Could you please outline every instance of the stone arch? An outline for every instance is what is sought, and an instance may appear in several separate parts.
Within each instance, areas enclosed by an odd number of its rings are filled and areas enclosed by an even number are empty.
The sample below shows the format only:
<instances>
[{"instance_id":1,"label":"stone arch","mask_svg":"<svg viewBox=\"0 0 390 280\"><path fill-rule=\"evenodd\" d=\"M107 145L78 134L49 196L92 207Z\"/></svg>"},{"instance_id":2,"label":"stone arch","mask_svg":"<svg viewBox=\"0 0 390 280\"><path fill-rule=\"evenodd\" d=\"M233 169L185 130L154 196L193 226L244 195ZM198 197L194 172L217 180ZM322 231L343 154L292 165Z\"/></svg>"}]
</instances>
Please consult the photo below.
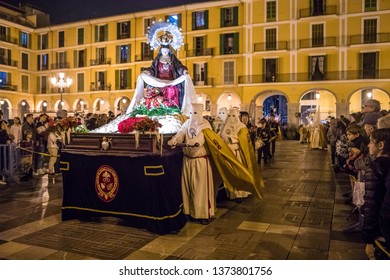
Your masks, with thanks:
<instances>
[{"instance_id":1,"label":"stone arch","mask_svg":"<svg viewBox=\"0 0 390 280\"><path fill-rule=\"evenodd\" d=\"M3 112L3 118L6 120L11 119L15 116L16 116L13 111L13 107L11 102L8 98L0 97L0 108ZM1 104L2 103L4 104Z\"/></svg>"},{"instance_id":2,"label":"stone arch","mask_svg":"<svg viewBox=\"0 0 390 280\"><path fill-rule=\"evenodd\" d=\"M69 103L64 99L62 100L63 102L63 104L61 109L69 111L70 109ZM55 101L53 110L54 109L56 111L60 110L60 104L61 100L56 100L58 101Z\"/></svg>"},{"instance_id":3,"label":"stone arch","mask_svg":"<svg viewBox=\"0 0 390 280\"><path fill-rule=\"evenodd\" d=\"M319 108L319 116L321 120L325 120L329 116L337 117L337 108L336 104L338 100L336 95L333 92L326 89L311 89L304 92L300 95L299 103L300 123L307 124L307 114L311 109L315 114ZM318 101L314 95L312 99L304 99L304 97L315 93L315 92L319 93L319 98Z\"/></svg>"},{"instance_id":4,"label":"stone arch","mask_svg":"<svg viewBox=\"0 0 390 280\"><path fill-rule=\"evenodd\" d=\"M287 111L289 110L289 106L290 100L289 96L285 93L281 91L277 90L265 90L256 94L253 98L251 102L251 108L249 109L250 113L250 117L255 121L255 125L258 125L258 121L263 117L263 105L267 98L274 96L280 95L286 98L287 102ZM289 122L288 117L288 113L287 116L287 122Z\"/></svg>"},{"instance_id":5,"label":"stone arch","mask_svg":"<svg viewBox=\"0 0 390 280\"><path fill-rule=\"evenodd\" d=\"M119 113L126 112L127 109L130 104L131 100L131 98L127 96L121 96L117 98L114 103L115 109L115 115L117 115ZM123 100L127 100L126 101L124 104Z\"/></svg>"},{"instance_id":6,"label":"stone arch","mask_svg":"<svg viewBox=\"0 0 390 280\"><path fill-rule=\"evenodd\" d=\"M202 92L199 92L195 95L197 95L197 102L203 104L203 113L207 115L215 115L216 113L216 107L215 109L211 101L211 97L206 93Z\"/></svg>"},{"instance_id":7,"label":"stone arch","mask_svg":"<svg viewBox=\"0 0 390 280\"><path fill-rule=\"evenodd\" d=\"M75 112L80 111L88 110L90 107L88 101L84 98L79 98L75 100L72 107ZM81 101L84 102L82 105L80 103Z\"/></svg>"},{"instance_id":8,"label":"stone arch","mask_svg":"<svg viewBox=\"0 0 390 280\"><path fill-rule=\"evenodd\" d=\"M39 112L48 112L51 108L50 103L46 100L45 99L43 100L38 101L36 108L36 111ZM46 110L44 110L43 105L44 102L46 102L47 106L46 105Z\"/></svg>"},{"instance_id":9,"label":"stone arch","mask_svg":"<svg viewBox=\"0 0 390 280\"><path fill-rule=\"evenodd\" d=\"M374 99L378 100L381 104L381 109L388 110L390 109L390 93L386 90L382 88L374 87L361 87L350 93L347 100L349 104L349 112L352 113L361 111L361 109L365 101L366 100L371 98ZM373 94L372 95L371 97L364 97L362 92L366 90L369 91Z\"/></svg>"},{"instance_id":10,"label":"stone arch","mask_svg":"<svg viewBox=\"0 0 390 280\"><path fill-rule=\"evenodd\" d=\"M217 100L217 110L222 107L226 107L229 110L231 108L235 107L240 108L242 103L241 97L235 92L227 90L226 90L220 94ZM231 98L231 100L229 100L229 95Z\"/></svg>"}]
</instances>

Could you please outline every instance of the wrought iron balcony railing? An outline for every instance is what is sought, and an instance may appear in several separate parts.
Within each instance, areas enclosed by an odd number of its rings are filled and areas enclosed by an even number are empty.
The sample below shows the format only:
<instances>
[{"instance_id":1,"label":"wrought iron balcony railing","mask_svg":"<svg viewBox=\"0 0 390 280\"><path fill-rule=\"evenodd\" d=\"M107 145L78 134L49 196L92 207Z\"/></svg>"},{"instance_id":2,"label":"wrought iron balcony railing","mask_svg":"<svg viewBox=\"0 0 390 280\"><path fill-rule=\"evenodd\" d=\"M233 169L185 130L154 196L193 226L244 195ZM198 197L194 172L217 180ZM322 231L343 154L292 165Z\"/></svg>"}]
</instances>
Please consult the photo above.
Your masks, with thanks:
<instances>
[{"instance_id":1,"label":"wrought iron balcony railing","mask_svg":"<svg viewBox=\"0 0 390 280\"><path fill-rule=\"evenodd\" d=\"M94 59L90 60L90 66L102 65L111 64L111 58L97 58L99 59Z\"/></svg>"},{"instance_id":2,"label":"wrought iron balcony railing","mask_svg":"<svg viewBox=\"0 0 390 280\"><path fill-rule=\"evenodd\" d=\"M58 69L63 69L68 68L70 67L70 63L68 62L59 62L61 63L57 63L51 64L51 69L55 70Z\"/></svg>"},{"instance_id":3,"label":"wrought iron balcony railing","mask_svg":"<svg viewBox=\"0 0 390 280\"><path fill-rule=\"evenodd\" d=\"M299 12L299 17L301 18L317 16L328 15L336 15L337 13L337 6L335 5L331 5L333 6L326 6L323 8L319 8L313 9L315 8L301 9Z\"/></svg>"},{"instance_id":4,"label":"wrought iron balcony railing","mask_svg":"<svg viewBox=\"0 0 390 280\"><path fill-rule=\"evenodd\" d=\"M208 78L202 81L196 81L195 79L193 80L194 86L213 86L214 84L214 78Z\"/></svg>"},{"instance_id":5,"label":"wrought iron balcony railing","mask_svg":"<svg viewBox=\"0 0 390 280\"><path fill-rule=\"evenodd\" d=\"M0 90L13 91L17 91L17 85L13 85L9 83L0 83Z\"/></svg>"},{"instance_id":6,"label":"wrought iron balcony railing","mask_svg":"<svg viewBox=\"0 0 390 280\"><path fill-rule=\"evenodd\" d=\"M212 48L205 48L203 49L199 49L187 50L186 52L186 56L188 57L205 56L213 56L214 54L214 49Z\"/></svg>"},{"instance_id":7,"label":"wrought iron balcony railing","mask_svg":"<svg viewBox=\"0 0 390 280\"><path fill-rule=\"evenodd\" d=\"M2 41L10 43L15 44L17 45L18 43L18 39L12 37L8 35L2 34L0 34L0 41Z\"/></svg>"},{"instance_id":8,"label":"wrought iron balcony railing","mask_svg":"<svg viewBox=\"0 0 390 280\"><path fill-rule=\"evenodd\" d=\"M348 45L364 44L381 43L386 43L390 42L390 33L374 33L372 34L365 34L353 35L349 36L348 41Z\"/></svg>"},{"instance_id":9,"label":"wrought iron balcony railing","mask_svg":"<svg viewBox=\"0 0 390 280\"><path fill-rule=\"evenodd\" d=\"M320 37L322 38L317 38L305 39L299 40L299 48L310 48L327 47L338 46L337 37Z\"/></svg>"},{"instance_id":10,"label":"wrought iron balcony railing","mask_svg":"<svg viewBox=\"0 0 390 280\"><path fill-rule=\"evenodd\" d=\"M315 75L311 73L288 73L269 75L256 75L238 76L238 83L241 84L269 83L276 82L296 82L319 81L352 80L361 79L390 79L390 69L381 69L373 70L363 69L365 70L343 71L330 71L326 72L321 75Z\"/></svg>"},{"instance_id":11,"label":"wrought iron balcony railing","mask_svg":"<svg viewBox=\"0 0 390 280\"><path fill-rule=\"evenodd\" d=\"M136 62L143 61L149 61L153 60L153 55L136 55L135 60Z\"/></svg>"},{"instance_id":12,"label":"wrought iron balcony railing","mask_svg":"<svg viewBox=\"0 0 390 280\"><path fill-rule=\"evenodd\" d=\"M274 41L276 42L258 43L254 44L254 51L257 52L264 51L283 50L288 50L288 42L286 41Z\"/></svg>"},{"instance_id":13,"label":"wrought iron balcony railing","mask_svg":"<svg viewBox=\"0 0 390 280\"><path fill-rule=\"evenodd\" d=\"M11 58L1 57L0 55L0 64L5 65L16 67L18 66L18 62L14 60L9 59Z\"/></svg>"}]
</instances>

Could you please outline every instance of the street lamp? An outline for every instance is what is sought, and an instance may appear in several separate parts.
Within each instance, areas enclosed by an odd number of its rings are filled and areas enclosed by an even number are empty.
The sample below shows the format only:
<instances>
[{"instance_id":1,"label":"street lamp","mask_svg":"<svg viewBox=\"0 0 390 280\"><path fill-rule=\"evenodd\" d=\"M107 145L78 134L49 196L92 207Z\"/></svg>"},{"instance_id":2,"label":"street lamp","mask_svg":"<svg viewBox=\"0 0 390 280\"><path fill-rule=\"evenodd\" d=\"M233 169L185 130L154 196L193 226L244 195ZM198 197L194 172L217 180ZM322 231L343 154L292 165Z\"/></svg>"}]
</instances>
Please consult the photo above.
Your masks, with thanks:
<instances>
[{"instance_id":1,"label":"street lamp","mask_svg":"<svg viewBox=\"0 0 390 280\"><path fill-rule=\"evenodd\" d=\"M229 93L227 97L228 101L231 101L232 99L232 97L230 93Z\"/></svg>"},{"instance_id":2,"label":"street lamp","mask_svg":"<svg viewBox=\"0 0 390 280\"><path fill-rule=\"evenodd\" d=\"M51 80L52 85L59 88L60 92L60 98L61 110L63 105L64 104L62 95L64 91L64 89L70 87L70 86L72 83L72 79L69 77L66 78L66 81L65 79L65 75L63 72L59 72L61 73L58 73L58 77L52 77Z\"/></svg>"}]
</instances>

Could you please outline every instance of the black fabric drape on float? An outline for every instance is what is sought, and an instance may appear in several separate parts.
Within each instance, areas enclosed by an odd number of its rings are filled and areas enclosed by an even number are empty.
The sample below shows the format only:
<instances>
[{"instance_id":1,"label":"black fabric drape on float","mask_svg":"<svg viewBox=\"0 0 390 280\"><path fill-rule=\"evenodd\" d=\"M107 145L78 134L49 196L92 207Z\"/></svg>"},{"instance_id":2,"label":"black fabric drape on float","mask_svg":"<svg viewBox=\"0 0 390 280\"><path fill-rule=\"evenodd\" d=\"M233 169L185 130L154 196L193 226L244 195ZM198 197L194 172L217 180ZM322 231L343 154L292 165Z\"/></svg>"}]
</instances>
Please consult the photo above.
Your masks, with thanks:
<instances>
[{"instance_id":1,"label":"black fabric drape on float","mask_svg":"<svg viewBox=\"0 0 390 280\"><path fill-rule=\"evenodd\" d=\"M142 228L161 234L179 231L186 224L186 218L182 211L181 175L183 152L176 152L161 156L156 155L136 156L100 155L83 154L68 152L62 152L61 157L61 169L63 173L63 196L62 219L65 220L79 218L87 218L93 216L113 216L125 219L130 226Z\"/></svg>"}]
</instances>

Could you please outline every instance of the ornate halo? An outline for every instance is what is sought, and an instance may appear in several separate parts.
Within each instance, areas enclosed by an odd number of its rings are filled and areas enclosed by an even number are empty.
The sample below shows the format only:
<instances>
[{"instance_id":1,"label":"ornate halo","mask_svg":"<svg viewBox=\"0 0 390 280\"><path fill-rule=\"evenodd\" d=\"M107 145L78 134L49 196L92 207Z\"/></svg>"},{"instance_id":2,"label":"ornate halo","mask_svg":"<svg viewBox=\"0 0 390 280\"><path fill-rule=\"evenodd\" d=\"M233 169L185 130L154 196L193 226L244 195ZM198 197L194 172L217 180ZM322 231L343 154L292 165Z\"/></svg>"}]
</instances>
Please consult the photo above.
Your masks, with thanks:
<instances>
[{"instance_id":1,"label":"ornate halo","mask_svg":"<svg viewBox=\"0 0 390 280\"><path fill-rule=\"evenodd\" d=\"M183 45L183 41L182 30L168 20L164 23L161 19L157 22L153 22L152 26L148 28L148 33L146 34L147 38L147 42L150 46L152 50L154 50L163 45L166 46L170 45L173 49L178 50ZM162 42L161 37L165 34L169 34L170 40L166 42Z\"/></svg>"}]
</instances>

